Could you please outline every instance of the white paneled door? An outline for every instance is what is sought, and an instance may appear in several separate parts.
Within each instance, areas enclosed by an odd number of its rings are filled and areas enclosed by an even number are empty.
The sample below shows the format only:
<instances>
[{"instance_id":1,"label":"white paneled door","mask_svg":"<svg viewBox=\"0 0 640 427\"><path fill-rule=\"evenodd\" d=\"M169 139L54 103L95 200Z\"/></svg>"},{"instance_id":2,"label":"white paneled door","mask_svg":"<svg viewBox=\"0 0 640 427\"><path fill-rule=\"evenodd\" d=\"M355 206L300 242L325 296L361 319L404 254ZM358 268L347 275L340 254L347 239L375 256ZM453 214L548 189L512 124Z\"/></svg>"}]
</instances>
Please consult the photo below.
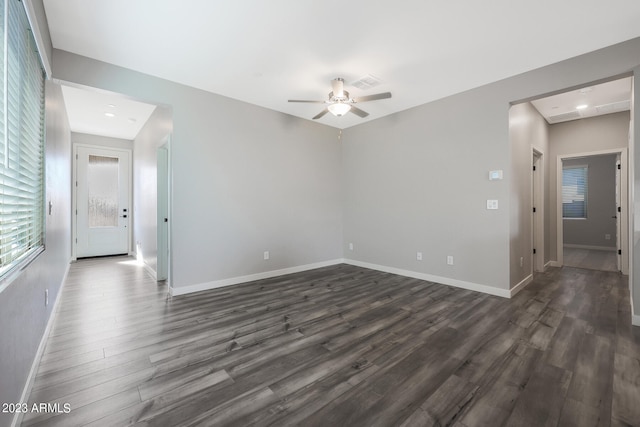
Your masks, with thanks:
<instances>
[{"instance_id":1,"label":"white paneled door","mask_svg":"<svg viewBox=\"0 0 640 427\"><path fill-rule=\"evenodd\" d=\"M131 170L131 151L104 148L77 146L76 153L76 258L108 255L127 254L129 250L129 241L131 218L130 206Z\"/></svg>"}]
</instances>

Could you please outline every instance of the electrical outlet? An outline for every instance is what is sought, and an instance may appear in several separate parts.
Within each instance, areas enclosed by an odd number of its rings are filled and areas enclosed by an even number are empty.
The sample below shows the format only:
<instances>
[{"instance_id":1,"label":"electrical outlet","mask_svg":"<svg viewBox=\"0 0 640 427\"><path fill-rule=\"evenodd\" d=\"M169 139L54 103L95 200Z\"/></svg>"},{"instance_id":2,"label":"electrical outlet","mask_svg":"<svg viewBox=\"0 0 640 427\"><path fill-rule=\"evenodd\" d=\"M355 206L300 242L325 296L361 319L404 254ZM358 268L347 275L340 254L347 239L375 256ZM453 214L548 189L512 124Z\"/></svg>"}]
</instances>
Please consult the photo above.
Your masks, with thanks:
<instances>
[{"instance_id":1,"label":"electrical outlet","mask_svg":"<svg viewBox=\"0 0 640 427\"><path fill-rule=\"evenodd\" d=\"M264 251L263 258L264 256L264 260L268 260L270 259L270 255L269 251Z\"/></svg>"},{"instance_id":2,"label":"electrical outlet","mask_svg":"<svg viewBox=\"0 0 640 427\"><path fill-rule=\"evenodd\" d=\"M454 265L454 260L453 256L447 256L447 264L450 265Z\"/></svg>"},{"instance_id":3,"label":"electrical outlet","mask_svg":"<svg viewBox=\"0 0 640 427\"><path fill-rule=\"evenodd\" d=\"M486 209L491 210L497 210L498 208L498 200L487 200L487 204Z\"/></svg>"},{"instance_id":4,"label":"electrical outlet","mask_svg":"<svg viewBox=\"0 0 640 427\"><path fill-rule=\"evenodd\" d=\"M423 256L422 252L417 252L416 258L418 261L422 261L423 260Z\"/></svg>"},{"instance_id":5,"label":"electrical outlet","mask_svg":"<svg viewBox=\"0 0 640 427\"><path fill-rule=\"evenodd\" d=\"M609 240L611 239L611 235L609 234L605 234L605 240Z\"/></svg>"},{"instance_id":6,"label":"electrical outlet","mask_svg":"<svg viewBox=\"0 0 640 427\"><path fill-rule=\"evenodd\" d=\"M49 294L48 289L45 289L45 307L48 306L49 300Z\"/></svg>"},{"instance_id":7,"label":"electrical outlet","mask_svg":"<svg viewBox=\"0 0 640 427\"><path fill-rule=\"evenodd\" d=\"M354 246L353 243L349 243L349 244L348 246L350 251L353 251L354 250Z\"/></svg>"}]
</instances>

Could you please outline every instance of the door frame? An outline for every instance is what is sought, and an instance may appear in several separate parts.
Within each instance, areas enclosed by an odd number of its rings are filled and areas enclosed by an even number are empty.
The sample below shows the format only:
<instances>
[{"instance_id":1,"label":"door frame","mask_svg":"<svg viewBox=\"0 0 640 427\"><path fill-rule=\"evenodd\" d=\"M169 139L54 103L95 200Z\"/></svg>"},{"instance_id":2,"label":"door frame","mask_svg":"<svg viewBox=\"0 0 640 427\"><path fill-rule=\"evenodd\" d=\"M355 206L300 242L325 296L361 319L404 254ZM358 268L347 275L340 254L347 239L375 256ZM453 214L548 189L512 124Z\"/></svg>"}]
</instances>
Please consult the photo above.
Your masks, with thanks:
<instances>
[{"instance_id":1,"label":"door frame","mask_svg":"<svg viewBox=\"0 0 640 427\"><path fill-rule=\"evenodd\" d=\"M157 250L156 281L166 280L170 286L171 268L171 233L172 203L171 199L172 189L171 160L171 136L169 135L161 146L157 148L157 237ZM168 220L164 227L166 217Z\"/></svg>"},{"instance_id":2,"label":"door frame","mask_svg":"<svg viewBox=\"0 0 640 427\"><path fill-rule=\"evenodd\" d=\"M545 218L544 191L545 172L544 163L544 152L536 147L532 147L531 183L532 205L531 213L532 217L531 221L532 247L536 249L536 254L532 256L532 268L531 275L535 272L544 272L545 268L545 225L544 216ZM537 209L533 213L533 207ZM532 169L536 167L535 171Z\"/></svg>"},{"instance_id":3,"label":"door frame","mask_svg":"<svg viewBox=\"0 0 640 427\"><path fill-rule=\"evenodd\" d=\"M630 248L629 244L631 240L629 234L631 229L629 221L631 210L629 192L629 177L628 148L621 148L559 155L557 156L556 179L556 224L557 266L561 268L564 264L563 249L563 229L562 206L562 166L563 160L582 157L586 157L611 154L619 154L621 163L620 190L622 208L620 214L620 222L621 232L619 237L618 248L622 250L621 274L629 275Z\"/></svg>"},{"instance_id":4,"label":"door frame","mask_svg":"<svg viewBox=\"0 0 640 427\"><path fill-rule=\"evenodd\" d=\"M72 167L72 236L71 249L72 247L71 261L77 261L77 215L78 209L77 202L78 176L77 178L78 158L78 148L81 147L85 148L118 151L128 153L130 159L128 172L129 176L128 182L129 184L129 195L128 199L129 213L129 225L133 224L132 215L133 217L133 184L132 179L133 175L132 171L133 167L133 154L131 149L127 149L114 147L88 144L77 143L73 144ZM132 255L131 245L132 239L132 226L128 226L127 241L128 255Z\"/></svg>"}]
</instances>

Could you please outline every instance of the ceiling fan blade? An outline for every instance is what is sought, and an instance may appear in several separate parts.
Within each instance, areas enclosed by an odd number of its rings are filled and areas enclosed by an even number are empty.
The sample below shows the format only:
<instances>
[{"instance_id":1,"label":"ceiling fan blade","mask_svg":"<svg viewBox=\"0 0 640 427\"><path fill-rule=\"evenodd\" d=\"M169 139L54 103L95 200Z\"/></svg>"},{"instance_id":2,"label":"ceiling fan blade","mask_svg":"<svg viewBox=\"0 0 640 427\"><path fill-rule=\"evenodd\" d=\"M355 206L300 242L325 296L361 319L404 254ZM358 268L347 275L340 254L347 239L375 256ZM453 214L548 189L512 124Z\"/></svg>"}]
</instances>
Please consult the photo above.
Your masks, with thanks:
<instances>
[{"instance_id":1,"label":"ceiling fan blade","mask_svg":"<svg viewBox=\"0 0 640 427\"><path fill-rule=\"evenodd\" d=\"M326 108L311 119L315 120L318 119L322 117L329 112L328 108Z\"/></svg>"},{"instance_id":2,"label":"ceiling fan blade","mask_svg":"<svg viewBox=\"0 0 640 427\"><path fill-rule=\"evenodd\" d=\"M351 105L351 107L349 111L357 115L362 118L366 117L370 114L358 108L353 105Z\"/></svg>"},{"instance_id":3,"label":"ceiling fan blade","mask_svg":"<svg viewBox=\"0 0 640 427\"><path fill-rule=\"evenodd\" d=\"M288 102L305 103L325 103L325 101L311 100L288 100Z\"/></svg>"},{"instance_id":4,"label":"ceiling fan blade","mask_svg":"<svg viewBox=\"0 0 640 427\"><path fill-rule=\"evenodd\" d=\"M383 99L391 98L392 94L390 92L386 92L384 93L374 94L361 97L354 98L355 103L356 102L364 102L376 100Z\"/></svg>"}]
</instances>

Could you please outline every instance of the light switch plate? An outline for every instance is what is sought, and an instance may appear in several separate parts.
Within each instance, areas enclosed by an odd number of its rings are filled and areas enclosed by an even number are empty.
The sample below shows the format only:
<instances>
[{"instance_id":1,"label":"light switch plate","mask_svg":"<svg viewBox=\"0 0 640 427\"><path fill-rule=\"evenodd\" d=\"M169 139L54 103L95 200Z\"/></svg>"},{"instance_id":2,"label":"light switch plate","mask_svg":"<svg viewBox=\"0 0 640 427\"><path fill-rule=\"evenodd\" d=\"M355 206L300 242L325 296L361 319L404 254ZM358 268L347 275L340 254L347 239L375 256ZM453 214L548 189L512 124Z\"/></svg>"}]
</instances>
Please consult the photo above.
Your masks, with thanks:
<instances>
[{"instance_id":1,"label":"light switch plate","mask_svg":"<svg viewBox=\"0 0 640 427\"><path fill-rule=\"evenodd\" d=\"M491 170L493 171L489 171L489 180L502 180L503 178L503 171L501 170Z\"/></svg>"}]
</instances>

